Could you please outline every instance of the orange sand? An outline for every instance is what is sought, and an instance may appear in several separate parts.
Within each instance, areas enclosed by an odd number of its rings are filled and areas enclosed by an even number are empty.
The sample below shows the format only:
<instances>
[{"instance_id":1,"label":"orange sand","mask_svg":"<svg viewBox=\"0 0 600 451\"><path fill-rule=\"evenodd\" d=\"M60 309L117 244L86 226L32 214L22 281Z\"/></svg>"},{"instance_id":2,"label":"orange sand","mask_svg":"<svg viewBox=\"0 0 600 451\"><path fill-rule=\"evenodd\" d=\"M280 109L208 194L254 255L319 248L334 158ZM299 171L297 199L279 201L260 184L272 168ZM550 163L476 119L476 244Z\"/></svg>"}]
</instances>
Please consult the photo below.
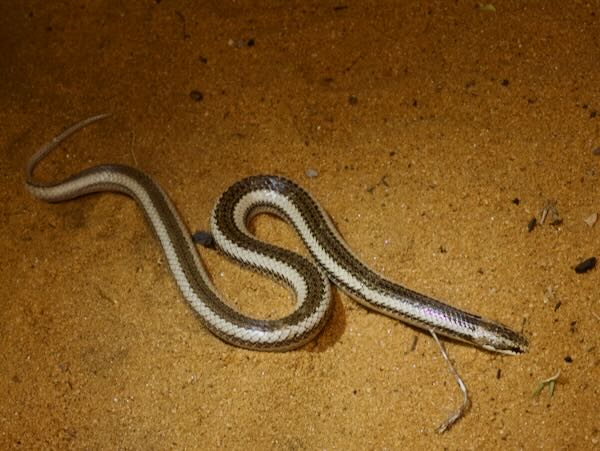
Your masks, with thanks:
<instances>
[{"instance_id":1,"label":"orange sand","mask_svg":"<svg viewBox=\"0 0 600 451\"><path fill-rule=\"evenodd\" d=\"M149 1L31 2L0 3L0 176L1 226L0 325L0 449L155 449L598 449L600 439L599 268L579 276L572 268L581 260L600 253L600 224L590 227L582 220L600 209L600 158L591 152L600 145L600 6L595 2L500 2L493 12L478 9L476 2L215 2ZM460 401L460 394L430 336L363 308L335 289L335 313L321 336L303 349L281 354L250 352L226 345L205 330L174 287L159 248L132 200L108 194L53 206L34 200L24 189L24 166L30 153L70 123L105 110L114 116L81 132L42 166L38 174L50 180L99 162L133 164L153 175L168 191L192 230L206 228L213 202L228 185L246 175L261 173L284 174L306 187L322 202L353 249L377 270L410 287L523 330L532 342L529 354L508 358L450 342L446 346L471 392L472 409L449 433L439 436L434 429ZM242 270L210 251L200 252L218 287L243 311L265 317L281 316L293 302L287 292L268 280ZM259 236L296 249L299 240L281 223L268 217L256 221ZM548 199L555 199L562 223L526 229ZM546 391L532 398L537 383L561 370L553 397ZM316 179L305 176L308 168L318 171Z\"/></svg>"}]
</instances>

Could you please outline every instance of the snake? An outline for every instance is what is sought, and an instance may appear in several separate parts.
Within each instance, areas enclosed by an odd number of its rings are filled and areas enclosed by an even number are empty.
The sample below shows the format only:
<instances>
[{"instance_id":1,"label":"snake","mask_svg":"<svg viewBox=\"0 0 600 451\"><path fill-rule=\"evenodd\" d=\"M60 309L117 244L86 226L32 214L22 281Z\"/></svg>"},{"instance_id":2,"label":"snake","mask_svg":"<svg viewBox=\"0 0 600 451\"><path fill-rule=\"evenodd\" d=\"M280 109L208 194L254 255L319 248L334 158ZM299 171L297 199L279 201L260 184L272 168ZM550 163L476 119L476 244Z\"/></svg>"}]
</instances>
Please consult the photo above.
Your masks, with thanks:
<instances>
[{"instance_id":1,"label":"snake","mask_svg":"<svg viewBox=\"0 0 600 451\"><path fill-rule=\"evenodd\" d=\"M223 341L238 347L261 351L285 351L300 347L314 339L325 326L333 309L331 282L363 306L421 329L489 351L512 355L526 353L529 343L524 335L496 321L464 311L387 279L360 260L342 237L330 216L311 194L294 182L282 176L264 175L251 176L236 182L220 196L210 216L210 231L217 249L240 265L270 276L289 288L296 297L294 310L280 318L266 319L251 317L237 310L219 293L203 263L189 231L169 196L150 176L134 167L116 164L104 164L90 167L57 182L46 182L33 177L34 170L41 160L77 131L110 115L98 114L72 125L40 148L31 156L26 167L26 187L34 197L47 202L56 203L99 192L122 193L134 199L143 212L161 247L172 276L182 295L207 329ZM263 213L274 214L290 224L306 247L310 256L304 256L257 239L251 231L250 223L255 216Z\"/></svg>"}]
</instances>

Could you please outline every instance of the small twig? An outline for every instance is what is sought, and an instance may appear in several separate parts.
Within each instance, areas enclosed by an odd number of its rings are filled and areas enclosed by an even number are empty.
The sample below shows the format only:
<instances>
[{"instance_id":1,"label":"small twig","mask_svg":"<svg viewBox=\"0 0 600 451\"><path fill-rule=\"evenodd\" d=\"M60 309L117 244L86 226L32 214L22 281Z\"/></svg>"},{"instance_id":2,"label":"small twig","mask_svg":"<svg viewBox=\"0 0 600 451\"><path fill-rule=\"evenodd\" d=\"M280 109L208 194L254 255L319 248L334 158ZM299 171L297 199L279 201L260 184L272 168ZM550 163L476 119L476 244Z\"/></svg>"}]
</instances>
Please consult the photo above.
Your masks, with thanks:
<instances>
[{"instance_id":1,"label":"small twig","mask_svg":"<svg viewBox=\"0 0 600 451\"><path fill-rule=\"evenodd\" d=\"M467 388L454 366L450 360L446 351L434 331L430 329L430 332L438 346L442 355L446 361L451 372L455 378L458 385L463 395L463 401L462 405L445 420L437 429L437 433L442 433L449 429L457 421L462 417L470 405Z\"/></svg>"},{"instance_id":2,"label":"small twig","mask_svg":"<svg viewBox=\"0 0 600 451\"><path fill-rule=\"evenodd\" d=\"M541 225L543 225L546 219L548 212L548 207L544 207L541 217L540 222Z\"/></svg>"},{"instance_id":3,"label":"small twig","mask_svg":"<svg viewBox=\"0 0 600 451\"><path fill-rule=\"evenodd\" d=\"M100 297L107 301L108 301L114 305L116 305L118 304L114 299L104 292L101 288L97 287L96 288Z\"/></svg>"},{"instance_id":4,"label":"small twig","mask_svg":"<svg viewBox=\"0 0 600 451\"><path fill-rule=\"evenodd\" d=\"M413 338L413 340L410 348L410 352L414 352L417 346L418 341L418 337L416 334Z\"/></svg>"},{"instance_id":5,"label":"small twig","mask_svg":"<svg viewBox=\"0 0 600 451\"><path fill-rule=\"evenodd\" d=\"M132 156L134 161L135 167L139 167L138 164L137 159L134 152L135 134L135 132L132 132L131 134L130 147L130 152Z\"/></svg>"},{"instance_id":6,"label":"small twig","mask_svg":"<svg viewBox=\"0 0 600 451\"><path fill-rule=\"evenodd\" d=\"M558 370L558 372L553 376L547 379L541 381L537 388L535 389L533 393L533 397L537 397L543 390L547 385L549 387L549 391L550 397L552 397L554 392L556 383L560 375L560 370Z\"/></svg>"}]
</instances>

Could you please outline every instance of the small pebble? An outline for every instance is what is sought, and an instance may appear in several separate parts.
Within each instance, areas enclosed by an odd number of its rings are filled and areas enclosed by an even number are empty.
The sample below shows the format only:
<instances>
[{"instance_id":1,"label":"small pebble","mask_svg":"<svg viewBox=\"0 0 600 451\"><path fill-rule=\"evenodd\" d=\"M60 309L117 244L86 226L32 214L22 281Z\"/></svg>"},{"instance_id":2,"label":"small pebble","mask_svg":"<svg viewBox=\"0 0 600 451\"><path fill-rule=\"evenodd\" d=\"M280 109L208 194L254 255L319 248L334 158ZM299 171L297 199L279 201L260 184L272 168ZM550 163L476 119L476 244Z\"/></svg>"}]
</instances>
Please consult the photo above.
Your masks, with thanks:
<instances>
[{"instance_id":1,"label":"small pebble","mask_svg":"<svg viewBox=\"0 0 600 451\"><path fill-rule=\"evenodd\" d=\"M200 91L196 90L192 90L189 95L192 100L199 102L203 100L203 93Z\"/></svg>"},{"instance_id":2,"label":"small pebble","mask_svg":"<svg viewBox=\"0 0 600 451\"><path fill-rule=\"evenodd\" d=\"M309 178L316 178L319 174L317 170L310 168L305 171L305 175Z\"/></svg>"},{"instance_id":3,"label":"small pebble","mask_svg":"<svg viewBox=\"0 0 600 451\"><path fill-rule=\"evenodd\" d=\"M192 235L192 241L197 244L199 244L205 248L214 249L216 248L216 244L213 237L209 232L203 231L198 231Z\"/></svg>"},{"instance_id":4,"label":"small pebble","mask_svg":"<svg viewBox=\"0 0 600 451\"><path fill-rule=\"evenodd\" d=\"M584 219L584 221L589 227L593 227L596 222L597 222L598 218L598 213L593 213L593 214Z\"/></svg>"},{"instance_id":5,"label":"small pebble","mask_svg":"<svg viewBox=\"0 0 600 451\"><path fill-rule=\"evenodd\" d=\"M248 47L252 47L255 45L255 41L254 37L249 39L241 39L236 41L232 39L228 39L228 45L231 47L241 49L239 48Z\"/></svg>"},{"instance_id":6,"label":"small pebble","mask_svg":"<svg viewBox=\"0 0 600 451\"><path fill-rule=\"evenodd\" d=\"M598 156L600 156L600 146L598 147L597 147L592 150L592 154Z\"/></svg>"},{"instance_id":7,"label":"small pebble","mask_svg":"<svg viewBox=\"0 0 600 451\"><path fill-rule=\"evenodd\" d=\"M591 257L579 263L575 268L575 272L579 274L585 273L586 272L594 268L596 264L597 260L596 257Z\"/></svg>"},{"instance_id":8,"label":"small pebble","mask_svg":"<svg viewBox=\"0 0 600 451\"><path fill-rule=\"evenodd\" d=\"M529 232L531 232L535 227L537 223L537 220L534 216L529 222L527 226L528 233Z\"/></svg>"}]
</instances>

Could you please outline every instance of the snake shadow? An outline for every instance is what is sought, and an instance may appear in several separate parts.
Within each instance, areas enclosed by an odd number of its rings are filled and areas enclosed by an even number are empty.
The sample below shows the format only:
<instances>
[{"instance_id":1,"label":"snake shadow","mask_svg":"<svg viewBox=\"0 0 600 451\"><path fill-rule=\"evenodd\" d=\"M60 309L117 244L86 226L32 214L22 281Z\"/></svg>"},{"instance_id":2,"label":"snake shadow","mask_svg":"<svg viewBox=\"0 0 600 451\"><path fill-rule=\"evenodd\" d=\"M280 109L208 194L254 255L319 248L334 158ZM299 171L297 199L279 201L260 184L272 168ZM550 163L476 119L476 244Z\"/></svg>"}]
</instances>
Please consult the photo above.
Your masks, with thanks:
<instances>
[{"instance_id":1,"label":"snake shadow","mask_svg":"<svg viewBox=\"0 0 600 451\"><path fill-rule=\"evenodd\" d=\"M329 319L319 334L302 348L303 349L309 352L323 352L332 347L337 343L344 333L347 323L346 318L346 314L339 290L333 288L332 293L332 302L333 304Z\"/></svg>"}]
</instances>

